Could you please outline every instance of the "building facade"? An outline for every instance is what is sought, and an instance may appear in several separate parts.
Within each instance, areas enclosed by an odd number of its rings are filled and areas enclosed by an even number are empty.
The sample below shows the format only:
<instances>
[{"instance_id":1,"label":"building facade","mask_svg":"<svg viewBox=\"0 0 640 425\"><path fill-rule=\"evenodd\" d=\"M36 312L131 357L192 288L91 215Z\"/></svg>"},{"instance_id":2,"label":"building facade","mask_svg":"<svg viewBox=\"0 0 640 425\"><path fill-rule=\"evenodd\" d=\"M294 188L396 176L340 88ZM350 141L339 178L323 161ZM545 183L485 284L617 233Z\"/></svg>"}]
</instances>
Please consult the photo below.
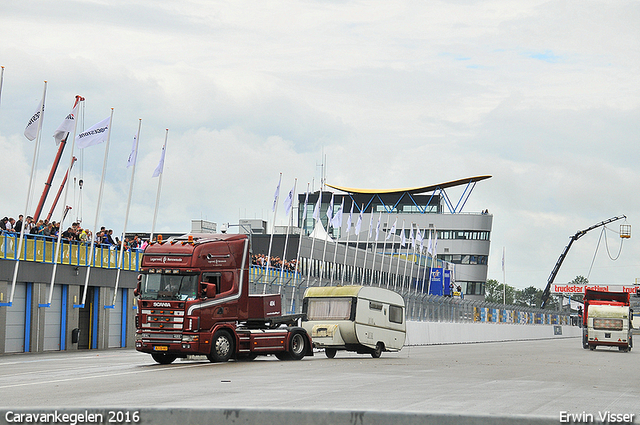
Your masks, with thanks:
<instances>
[{"instance_id":1,"label":"building facade","mask_svg":"<svg viewBox=\"0 0 640 425\"><path fill-rule=\"evenodd\" d=\"M413 261L420 261L419 255L427 255L429 237L432 242L432 252L453 271L455 283L466 297L483 299L486 279L493 217L487 210L476 212L463 212L464 206L477 183L492 176L479 176L428 186L394 190L355 189L330 185L336 192L325 191L299 195L298 224L305 236L312 233L316 225L314 213L319 199L319 216L322 226L333 239L354 248L406 258ZM464 193L454 205L445 190L457 186L465 186ZM331 225L326 215L331 204L333 215L342 208L342 223ZM411 237L416 238L419 231L423 240L422 249L416 247L416 256L410 243ZM360 219L360 233L355 234ZM403 228L405 244L401 246ZM380 237L375 240L376 228ZM350 227L347 231L347 224L350 220Z\"/></svg>"}]
</instances>

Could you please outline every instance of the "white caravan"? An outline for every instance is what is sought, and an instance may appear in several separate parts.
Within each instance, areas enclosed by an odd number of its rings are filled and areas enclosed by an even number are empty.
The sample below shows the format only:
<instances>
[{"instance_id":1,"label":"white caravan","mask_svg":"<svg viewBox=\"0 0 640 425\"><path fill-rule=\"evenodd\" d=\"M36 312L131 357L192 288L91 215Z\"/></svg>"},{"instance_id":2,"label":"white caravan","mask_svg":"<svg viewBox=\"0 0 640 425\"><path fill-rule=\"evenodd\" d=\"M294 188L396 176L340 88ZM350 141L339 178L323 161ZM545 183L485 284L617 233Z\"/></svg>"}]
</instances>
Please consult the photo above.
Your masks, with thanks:
<instances>
[{"instance_id":1,"label":"white caravan","mask_svg":"<svg viewBox=\"0 0 640 425\"><path fill-rule=\"evenodd\" d=\"M336 287L310 287L304 292L303 311L307 316L302 320L302 325L311 337L315 348L324 348L327 357L333 358L338 350L354 351L361 354L367 353L377 359L383 351L399 351L404 345L406 333L405 306L403 298L397 293L383 288L366 286L340 286Z\"/></svg>"}]
</instances>

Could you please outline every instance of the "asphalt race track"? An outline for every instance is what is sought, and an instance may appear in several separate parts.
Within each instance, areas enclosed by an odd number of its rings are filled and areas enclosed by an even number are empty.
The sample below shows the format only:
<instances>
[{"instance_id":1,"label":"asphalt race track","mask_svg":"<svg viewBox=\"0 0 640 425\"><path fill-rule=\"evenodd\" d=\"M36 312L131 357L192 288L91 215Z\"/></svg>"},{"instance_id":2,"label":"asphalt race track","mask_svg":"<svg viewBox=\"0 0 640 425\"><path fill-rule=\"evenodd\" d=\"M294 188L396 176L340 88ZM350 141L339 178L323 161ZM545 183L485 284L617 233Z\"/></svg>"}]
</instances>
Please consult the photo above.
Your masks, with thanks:
<instances>
[{"instance_id":1,"label":"asphalt race track","mask_svg":"<svg viewBox=\"0 0 640 425\"><path fill-rule=\"evenodd\" d=\"M628 419L640 424L640 351L633 350L629 353L600 347L594 352L582 348L578 338L564 339L407 347L397 353L384 353L380 359L340 351L335 359L328 359L321 350L300 361L279 361L272 357L261 357L249 362L210 363L204 359L178 360L170 365L156 365L150 356L130 349L4 355L0 357L0 423L18 423L7 412L63 411L81 413L116 408L121 422L164 423L152 414L153 409L173 412L173 422L196 423L203 417L179 418L185 412L215 409L225 412L235 409L246 409L250 412L272 411L351 412L346 423L375 423L371 421L354 420L353 412L392 414L417 414L426 417L453 418L451 423L465 423L461 418L491 418L522 423L527 417L535 423L561 423L572 415L598 422L601 415L614 414L614 419ZM125 420L135 412L137 421ZM479 421L466 423L490 423Z\"/></svg>"}]
</instances>

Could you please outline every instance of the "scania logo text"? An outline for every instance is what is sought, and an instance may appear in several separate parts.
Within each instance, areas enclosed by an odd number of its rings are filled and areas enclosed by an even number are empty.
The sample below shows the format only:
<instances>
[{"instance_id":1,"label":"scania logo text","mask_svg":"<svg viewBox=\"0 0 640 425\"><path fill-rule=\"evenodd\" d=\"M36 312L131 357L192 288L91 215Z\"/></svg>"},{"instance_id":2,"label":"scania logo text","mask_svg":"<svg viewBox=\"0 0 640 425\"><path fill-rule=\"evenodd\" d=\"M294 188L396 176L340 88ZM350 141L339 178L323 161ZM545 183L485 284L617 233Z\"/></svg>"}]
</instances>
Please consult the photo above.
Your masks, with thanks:
<instances>
[{"instance_id":1,"label":"scania logo text","mask_svg":"<svg viewBox=\"0 0 640 425\"><path fill-rule=\"evenodd\" d=\"M167 302L154 302L153 305L155 307L171 307L171 304Z\"/></svg>"}]
</instances>

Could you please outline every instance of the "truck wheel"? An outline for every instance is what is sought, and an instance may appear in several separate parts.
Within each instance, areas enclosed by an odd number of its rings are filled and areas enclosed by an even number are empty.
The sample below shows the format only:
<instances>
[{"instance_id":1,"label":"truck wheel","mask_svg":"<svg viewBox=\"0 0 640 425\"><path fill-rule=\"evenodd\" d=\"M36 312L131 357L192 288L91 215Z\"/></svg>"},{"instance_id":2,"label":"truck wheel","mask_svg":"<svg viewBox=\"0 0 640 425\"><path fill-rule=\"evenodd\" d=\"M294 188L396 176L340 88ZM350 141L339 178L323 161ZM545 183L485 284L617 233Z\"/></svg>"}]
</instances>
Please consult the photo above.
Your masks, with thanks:
<instances>
[{"instance_id":1,"label":"truck wheel","mask_svg":"<svg viewBox=\"0 0 640 425\"><path fill-rule=\"evenodd\" d=\"M299 360L303 358L306 352L307 348L307 343L304 333L297 332L291 336L289 344L289 352L291 360Z\"/></svg>"},{"instance_id":2,"label":"truck wheel","mask_svg":"<svg viewBox=\"0 0 640 425\"><path fill-rule=\"evenodd\" d=\"M231 357L234 351L234 344L231 336L226 331L220 330L215 333L213 337L212 342L211 353L207 357L210 362L224 362L228 361Z\"/></svg>"},{"instance_id":3,"label":"truck wheel","mask_svg":"<svg viewBox=\"0 0 640 425\"><path fill-rule=\"evenodd\" d=\"M587 334L583 333L583 339L582 344L583 342L583 348L585 349L589 348L588 339L588 338Z\"/></svg>"},{"instance_id":4,"label":"truck wheel","mask_svg":"<svg viewBox=\"0 0 640 425\"><path fill-rule=\"evenodd\" d=\"M374 358L380 358L383 350L383 344L382 342L378 342L374 351L371 352L371 356Z\"/></svg>"},{"instance_id":5,"label":"truck wheel","mask_svg":"<svg viewBox=\"0 0 640 425\"><path fill-rule=\"evenodd\" d=\"M594 345L589 345L589 349L592 351L594 351L596 348L596 346Z\"/></svg>"},{"instance_id":6,"label":"truck wheel","mask_svg":"<svg viewBox=\"0 0 640 425\"><path fill-rule=\"evenodd\" d=\"M333 348L325 348L325 353L326 357L331 358L331 359L335 358L337 351L337 349Z\"/></svg>"},{"instance_id":7,"label":"truck wheel","mask_svg":"<svg viewBox=\"0 0 640 425\"><path fill-rule=\"evenodd\" d=\"M158 363L161 364L171 364L177 357L178 356L162 353L154 353L152 354L151 354L153 359Z\"/></svg>"}]
</instances>

